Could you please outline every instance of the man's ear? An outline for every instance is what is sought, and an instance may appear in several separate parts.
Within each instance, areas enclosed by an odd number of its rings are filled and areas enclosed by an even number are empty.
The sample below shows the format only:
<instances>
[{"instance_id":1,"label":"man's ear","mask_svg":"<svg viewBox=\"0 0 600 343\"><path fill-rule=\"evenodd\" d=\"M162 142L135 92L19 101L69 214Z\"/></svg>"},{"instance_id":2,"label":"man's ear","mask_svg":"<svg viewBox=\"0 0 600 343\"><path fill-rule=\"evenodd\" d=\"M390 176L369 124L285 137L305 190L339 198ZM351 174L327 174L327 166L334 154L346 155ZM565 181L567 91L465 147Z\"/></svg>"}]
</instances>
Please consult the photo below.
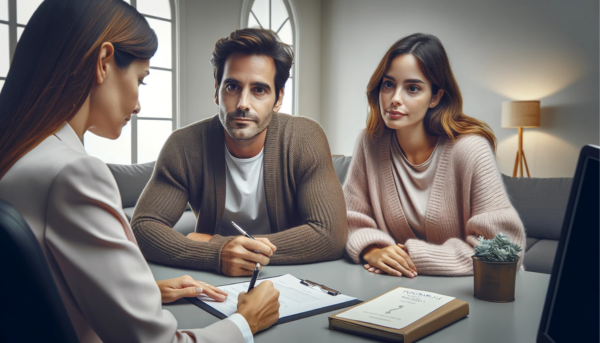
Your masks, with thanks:
<instances>
[{"instance_id":1,"label":"man's ear","mask_svg":"<svg viewBox=\"0 0 600 343\"><path fill-rule=\"evenodd\" d=\"M216 80L215 82L215 86L214 101L217 106L219 105L218 92L218 84Z\"/></svg>"},{"instance_id":2,"label":"man's ear","mask_svg":"<svg viewBox=\"0 0 600 343\"><path fill-rule=\"evenodd\" d=\"M443 89L439 89L436 95L432 97L430 103L429 108L434 108L438 104L442 97L444 93L444 91Z\"/></svg>"},{"instance_id":3,"label":"man's ear","mask_svg":"<svg viewBox=\"0 0 600 343\"><path fill-rule=\"evenodd\" d=\"M273 112L279 112L279 111L281 108L284 95L284 88L282 88L281 90L280 88L278 100L274 105L273 110Z\"/></svg>"},{"instance_id":4,"label":"man's ear","mask_svg":"<svg viewBox=\"0 0 600 343\"><path fill-rule=\"evenodd\" d=\"M111 42L106 42L101 45L100 52L98 56L96 67L96 80L98 84L102 84L105 80L108 75L111 61L114 66L114 47Z\"/></svg>"}]
</instances>

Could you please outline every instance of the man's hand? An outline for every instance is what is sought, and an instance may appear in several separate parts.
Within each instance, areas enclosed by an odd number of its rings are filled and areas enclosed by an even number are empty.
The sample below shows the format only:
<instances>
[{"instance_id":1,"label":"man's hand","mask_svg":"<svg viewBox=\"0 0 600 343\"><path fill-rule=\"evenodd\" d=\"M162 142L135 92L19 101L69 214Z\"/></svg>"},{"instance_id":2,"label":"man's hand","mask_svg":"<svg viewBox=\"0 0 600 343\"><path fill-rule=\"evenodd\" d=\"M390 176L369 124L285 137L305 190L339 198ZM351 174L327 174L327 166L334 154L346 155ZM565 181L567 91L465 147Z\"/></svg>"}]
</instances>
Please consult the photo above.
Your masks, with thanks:
<instances>
[{"instance_id":1,"label":"man's hand","mask_svg":"<svg viewBox=\"0 0 600 343\"><path fill-rule=\"evenodd\" d=\"M408 253L405 249L404 245L399 244L397 245L392 245L381 249L374 246L367 247L362 254L363 259L368 263L363 266L370 272L376 273L378 274L384 272L390 275L399 276L405 275L411 278L417 276L417 270Z\"/></svg>"},{"instance_id":2,"label":"man's hand","mask_svg":"<svg viewBox=\"0 0 600 343\"><path fill-rule=\"evenodd\" d=\"M266 238L257 238L253 240L244 236L239 236L228 242L223 248L221 252L221 269L225 275L236 276L251 275L255 267L257 262L263 265L268 265L272 254L278 249Z\"/></svg>"},{"instance_id":3,"label":"man's hand","mask_svg":"<svg viewBox=\"0 0 600 343\"><path fill-rule=\"evenodd\" d=\"M208 242L213 237L212 235L200 233L193 232L189 234L188 233L187 238L195 241L204 242Z\"/></svg>"},{"instance_id":4,"label":"man's hand","mask_svg":"<svg viewBox=\"0 0 600 343\"><path fill-rule=\"evenodd\" d=\"M184 297L195 297L201 294L205 294L216 301L221 302L227 298L228 293L214 286L208 284L204 282L195 280L188 275L184 275L184 276L177 278L159 281L156 281L161 293L162 303L169 303Z\"/></svg>"},{"instance_id":5,"label":"man's hand","mask_svg":"<svg viewBox=\"0 0 600 343\"><path fill-rule=\"evenodd\" d=\"M251 290L249 293L241 292L238 297L238 308L237 313L241 314L245 318L249 325L253 335L262 330L266 329L272 325L278 320L280 304L278 300L279 296L279 291L274 288L271 281L265 280Z\"/></svg>"}]
</instances>

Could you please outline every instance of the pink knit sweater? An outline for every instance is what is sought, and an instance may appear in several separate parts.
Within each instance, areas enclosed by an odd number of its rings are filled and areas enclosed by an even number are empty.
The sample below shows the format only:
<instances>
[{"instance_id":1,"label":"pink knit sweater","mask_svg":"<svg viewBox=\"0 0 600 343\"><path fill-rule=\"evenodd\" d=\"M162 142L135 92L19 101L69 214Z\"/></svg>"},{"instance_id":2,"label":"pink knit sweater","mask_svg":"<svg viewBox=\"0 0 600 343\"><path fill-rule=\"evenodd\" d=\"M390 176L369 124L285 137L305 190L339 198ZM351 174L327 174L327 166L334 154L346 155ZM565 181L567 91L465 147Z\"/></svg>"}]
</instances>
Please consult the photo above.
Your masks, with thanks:
<instances>
[{"instance_id":1,"label":"pink knit sweater","mask_svg":"<svg viewBox=\"0 0 600 343\"><path fill-rule=\"evenodd\" d=\"M489 143L485 138L474 134L461 136L454 142L448 140L443 149L429 199L425 219L425 236L419 239L407 223L392 172L391 149L392 130L386 128L381 137L370 138L364 131L358 139L344 188L348 216L349 234L346 250L355 263L359 263L362 250L371 245L384 247L401 243L406 245L408 252L420 275L439 275L456 276L473 274L471 257L479 235L489 239L501 231L521 247L525 247L525 231L519 216L508 198ZM523 250L518 265L522 264Z\"/></svg>"}]
</instances>

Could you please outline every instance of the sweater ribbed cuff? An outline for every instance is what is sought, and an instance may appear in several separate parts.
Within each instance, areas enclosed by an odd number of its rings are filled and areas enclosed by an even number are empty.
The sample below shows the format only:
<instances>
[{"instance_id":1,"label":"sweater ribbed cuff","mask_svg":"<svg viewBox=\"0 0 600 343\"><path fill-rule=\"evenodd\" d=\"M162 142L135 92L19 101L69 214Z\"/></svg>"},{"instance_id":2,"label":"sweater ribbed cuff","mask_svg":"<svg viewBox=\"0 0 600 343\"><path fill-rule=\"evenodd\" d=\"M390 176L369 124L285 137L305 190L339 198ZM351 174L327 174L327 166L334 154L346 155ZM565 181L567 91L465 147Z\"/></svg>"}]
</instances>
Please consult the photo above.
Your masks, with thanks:
<instances>
[{"instance_id":1,"label":"sweater ribbed cuff","mask_svg":"<svg viewBox=\"0 0 600 343\"><path fill-rule=\"evenodd\" d=\"M464 276L473 274L472 260L471 256L475 254L473 248L468 244L457 238L451 238L442 245L436 245L417 239L410 239L406 241L405 245L408 250L408 254L415 265L420 275Z\"/></svg>"},{"instance_id":2,"label":"sweater ribbed cuff","mask_svg":"<svg viewBox=\"0 0 600 343\"><path fill-rule=\"evenodd\" d=\"M223 249L225 245L237 236L228 236L214 235L209 242L212 257L214 257L212 262L214 267L214 270L220 274L223 274L221 262L221 254Z\"/></svg>"},{"instance_id":3,"label":"sweater ribbed cuff","mask_svg":"<svg viewBox=\"0 0 600 343\"><path fill-rule=\"evenodd\" d=\"M378 229L370 228L364 228L355 230L350 233L346 247L348 254L355 263L360 263L361 256L360 255L365 248L371 245L375 245L379 248L381 248L396 244L395 240L388 234Z\"/></svg>"}]
</instances>

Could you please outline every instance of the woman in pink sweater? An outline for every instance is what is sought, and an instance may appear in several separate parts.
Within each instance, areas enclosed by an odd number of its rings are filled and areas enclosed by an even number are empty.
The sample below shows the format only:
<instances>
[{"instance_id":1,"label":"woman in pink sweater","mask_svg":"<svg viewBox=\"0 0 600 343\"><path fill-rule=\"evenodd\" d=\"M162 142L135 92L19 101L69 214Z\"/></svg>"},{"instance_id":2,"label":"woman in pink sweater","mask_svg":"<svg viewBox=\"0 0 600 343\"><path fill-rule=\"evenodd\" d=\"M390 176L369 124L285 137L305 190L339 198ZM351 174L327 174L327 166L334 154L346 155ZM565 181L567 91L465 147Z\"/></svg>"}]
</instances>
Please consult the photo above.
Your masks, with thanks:
<instances>
[{"instance_id":1,"label":"woman in pink sweater","mask_svg":"<svg viewBox=\"0 0 600 343\"><path fill-rule=\"evenodd\" d=\"M412 277L418 274L458 276L472 274L472 257L479 235L489 239L502 232L519 245L525 246L525 234L523 224L508 198L494 158L496 139L488 125L463 113L461 93L454 77L445 51L441 43L434 35L414 34L398 41L387 51L371 78L367 88L367 94L370 110L366 129L358 138L353 158L344 187L350 229L346 250L355 263L366 262L364 268L370 272Z\"/></svg>"}]
</instances>

